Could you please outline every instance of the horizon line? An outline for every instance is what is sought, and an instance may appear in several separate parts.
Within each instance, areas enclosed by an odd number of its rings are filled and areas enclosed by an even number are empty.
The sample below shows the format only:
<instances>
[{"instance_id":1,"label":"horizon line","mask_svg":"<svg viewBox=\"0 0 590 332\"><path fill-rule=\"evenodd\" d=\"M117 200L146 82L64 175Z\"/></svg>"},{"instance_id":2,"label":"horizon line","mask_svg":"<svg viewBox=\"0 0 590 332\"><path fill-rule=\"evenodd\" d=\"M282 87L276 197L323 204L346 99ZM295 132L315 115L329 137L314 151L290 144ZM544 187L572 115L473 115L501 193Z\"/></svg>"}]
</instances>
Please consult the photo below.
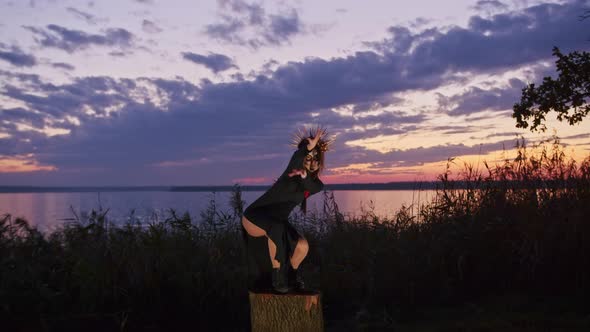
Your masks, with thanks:
<instances>
[{"instance_id":1,"label":"horizon line","mask_svg":"<svg viewBox=\"0 0 590 332\"><path fill-rule=\"evenodd\" d=\"M233 185L189 185L181 186L159 185L124 186L120 185L102 186L44 186L22 185L0 186L0 193L33 193L66 192L112 192L153 191L176 192L218 192L234 191L237 185L241 191L264 191L273 185L244 185L235 184ZM323 191L336 190L432 190L439 189L441 185L445 188L445 183L451 183L452 185L446 189L475 189L472 184L479 181L457 180L434 180L432 181L402 181L382 183L353 183L325 184ZM497 181L485 182L494 184L511 183L511 189L540 188L545 188L547 185L561 187L565 185L559 181L548 179L543 181L541 180L525 181L519 180Z\"/></svg>"},{"instance_id":2,"label":"horizon line","mask_svg":"<svg viewBox=\"0 0 590 332\"><path fill-rule=\"evenodd\" d=\"M231 185L106 185L54 186L20 185L0 185L0 193L39 192L48 192L87 191L191 191L232 191L237 184ZM346 183L324 184L324 190L355 190L378 189L390 189L399 190L420 189L423 185L434 188L435 181L394 181L396 182L372 183ZM255 185L244 185L238 184L241 191L258 191L270 188L273 184Z\"/></svg>"}]
</instances>

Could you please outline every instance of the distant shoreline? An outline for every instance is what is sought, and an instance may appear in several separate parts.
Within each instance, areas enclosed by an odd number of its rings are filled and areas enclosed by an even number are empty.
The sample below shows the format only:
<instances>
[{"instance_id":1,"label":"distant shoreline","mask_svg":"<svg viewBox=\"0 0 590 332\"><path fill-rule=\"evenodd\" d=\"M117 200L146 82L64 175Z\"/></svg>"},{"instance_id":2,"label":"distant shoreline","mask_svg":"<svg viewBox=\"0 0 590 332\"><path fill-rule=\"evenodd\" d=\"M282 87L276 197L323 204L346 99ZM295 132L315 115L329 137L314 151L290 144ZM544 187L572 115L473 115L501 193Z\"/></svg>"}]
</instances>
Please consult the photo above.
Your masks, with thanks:
<instances>
[{"instance_id":1,"label":"distant shoreline","mask_svg":"<svg viewBox=\"0 0 590 332\"><path fill-rule=\"evenodd\" d=\"M0 193L41 193L64 192L129 192L148 191L171 192L231 192L234 188L233 184L224 186L0 186ZM425 181L423 182L406 182L343 184L325 184L324 190L338 191L347 190L432 190L443 187L443 183L439 181ZM565 188L574 184L569 181L543 180L536 181L501 181L486 182L486 184L466 181L448 181L447 186L451 186L456 189L480 188L484 186L507 186L513 189L556 188ZM266 191L271 185L240 185L241 191Z\"/></svg>"},{"instance_id":2,"label":"distant shoreline","mask_svg":"<svg viewBox=\"0 0 590 332\"><path fill-rule=\"evenodd\" d=\"M122 192L145 191L176 192L229 192L233 190L234 186L0 186L0 193L41 193L64 192ZM348 184L326 184L323 190L428 190L436 189L436 182L393 182L389 183ZM240 185L241 191L266 191L271 185Z\"/></svg>"}]
</instances>

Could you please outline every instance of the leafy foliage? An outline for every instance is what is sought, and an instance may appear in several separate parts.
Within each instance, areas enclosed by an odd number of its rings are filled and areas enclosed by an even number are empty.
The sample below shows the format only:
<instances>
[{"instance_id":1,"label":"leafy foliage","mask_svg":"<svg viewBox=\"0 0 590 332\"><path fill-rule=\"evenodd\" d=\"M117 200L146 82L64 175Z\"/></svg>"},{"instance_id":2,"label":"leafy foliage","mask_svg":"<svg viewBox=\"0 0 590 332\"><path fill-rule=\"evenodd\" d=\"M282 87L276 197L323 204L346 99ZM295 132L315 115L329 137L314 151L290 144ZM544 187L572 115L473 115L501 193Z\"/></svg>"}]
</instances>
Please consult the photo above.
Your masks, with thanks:
<instances>
[{"instance_id":1,"label":"leafy foliage","mask_svg":"<svg viewBox=\"0 0 590 332\"><path fill-rule=\"evenodd\" d=\"M529 128L532 132L537 130L546 131L545 119L547 114L552 110L556 112L558 121L567 120L570 125L578 123L587 115L590 110L589 100L590 96L590 53L575 51L564 56L558 48L554 46L553 55L557 57L556 65L559 75L557 79L545 77L542 84L537 88L533 82L522 90L521 100L513 106L513 118L516 118L518 128Z\"/></svg>"}]
</instances>

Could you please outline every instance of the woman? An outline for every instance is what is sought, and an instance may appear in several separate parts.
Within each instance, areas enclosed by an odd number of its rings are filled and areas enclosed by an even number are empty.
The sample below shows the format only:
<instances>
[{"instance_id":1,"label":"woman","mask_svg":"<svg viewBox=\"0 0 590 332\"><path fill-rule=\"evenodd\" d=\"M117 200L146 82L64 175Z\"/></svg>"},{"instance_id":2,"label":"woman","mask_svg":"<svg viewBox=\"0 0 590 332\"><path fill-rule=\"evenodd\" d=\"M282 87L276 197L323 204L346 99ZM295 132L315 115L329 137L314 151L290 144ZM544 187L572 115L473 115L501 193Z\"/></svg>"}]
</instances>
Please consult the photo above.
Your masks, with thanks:
<instances>
[{"instance_id":1,"label":"woman","mask_svg":"<svg viewBox=\"0 0 590 332\"><path fill-rule=\"evenodd\" d=\"M321 138L327 135L325 130L318 127L312 135L311 129L308 137L304 137L304 132L298 132L293 143L298 145L286 169L268 191L246 208L242 220L242 224L246 233L245 237L248 244L249 286L253 288L265 288L260 285L265 283L264 274L268 272L268 265L272 267L271 278L272 288L275 292L284 294L288 292L290 288L299 291L304 290L304 284L299 266L307 254L308 250L308 242L288 221L288 217L295 206L301 204L301 209L306 213L306 200L309 196L319 192L323 189L323 184L318 176L324 165L324 155L332 141ZM261 258L261 248L256 248L249 243L259 239L266 239L267 245Z\"/></svg>"}]
</instances>

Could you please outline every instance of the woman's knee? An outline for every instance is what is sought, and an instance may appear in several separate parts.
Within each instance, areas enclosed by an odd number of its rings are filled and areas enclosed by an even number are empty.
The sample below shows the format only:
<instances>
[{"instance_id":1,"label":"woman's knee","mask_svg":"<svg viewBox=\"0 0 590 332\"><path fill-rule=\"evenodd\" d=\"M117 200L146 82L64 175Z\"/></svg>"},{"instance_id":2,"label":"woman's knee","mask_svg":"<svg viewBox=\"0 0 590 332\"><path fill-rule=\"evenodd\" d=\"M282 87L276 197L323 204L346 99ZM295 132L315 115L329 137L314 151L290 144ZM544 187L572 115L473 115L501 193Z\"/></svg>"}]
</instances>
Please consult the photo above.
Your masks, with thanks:
<instances>
[{"instance_id":1,"label":"woman's knee","mask_svg":"<svg viewBox=\"0 0 590 332\"><path fill-rule=\"evenodd\" d=\"M254 224L244 216L242 218L242 224L244 228L249 235L253 237L257 237L266 236L266 232L261 228L257 226Z\"/></svg>"},{"instance_id":2,"label":"woman's knee","mask_svg":"<svg viewBox=\"0 0 590 332\"><path fill-rule=\"evenodd\" d=\"M307 253L309 250L309 245L308 241L304 238L300 238L296 246L296 250L297 250L303 253Z\"/></svg>"}]
</instances>

